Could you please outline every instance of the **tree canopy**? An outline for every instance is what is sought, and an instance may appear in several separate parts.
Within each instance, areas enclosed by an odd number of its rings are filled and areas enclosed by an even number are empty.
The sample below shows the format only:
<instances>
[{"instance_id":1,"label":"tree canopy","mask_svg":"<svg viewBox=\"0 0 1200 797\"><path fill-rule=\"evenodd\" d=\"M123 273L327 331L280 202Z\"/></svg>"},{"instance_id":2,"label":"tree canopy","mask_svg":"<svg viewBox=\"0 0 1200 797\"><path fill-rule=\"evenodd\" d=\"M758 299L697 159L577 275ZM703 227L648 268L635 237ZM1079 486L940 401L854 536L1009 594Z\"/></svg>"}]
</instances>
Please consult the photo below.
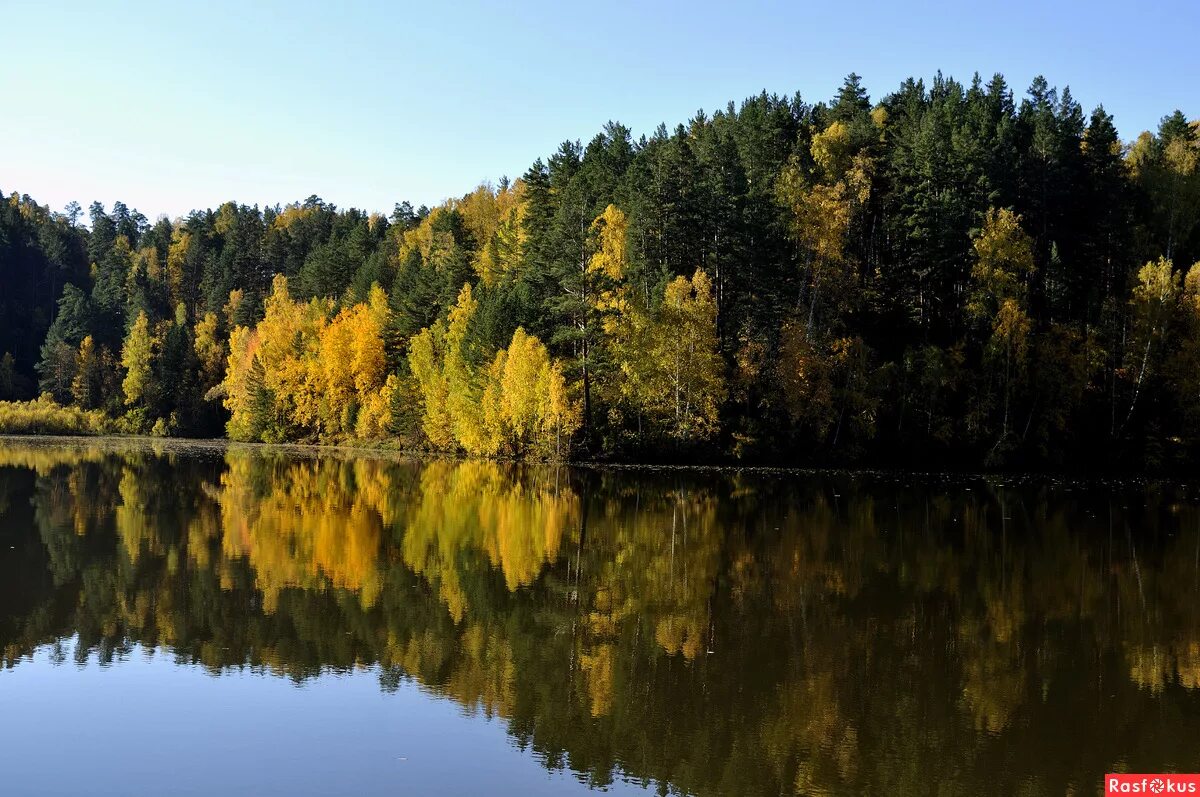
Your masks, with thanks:
<instances>
[{"instance_id":1,"label":"tree canopy","mask_svg":"<svg viewBox=\"0 0 1200 797\"><path fill-rule=\"evenodd\" d=\"M1040 77L1018 98L1001 75L965 83L941 75L908 81L876 100L853 74L828 102L762 94L640 137L612 122L588 142L567 141L516 179L487 184L431 209L399 202L389 215L336 207L317 196L269 208L232 203L155 223L121 203L53 211L15 192L0 203L0 400L49 398L107 414L123 431L273 441L373 441L406 448L501 456L1019 467L1115 465L1146 468L1195 465L1200 452L1196 369L1200 348L1194 265L1200 258L1200 126L1177 110L1131 142L1122 142L1103 106L1086 115L1071 94Z\"/></svg>"}]
</instances>

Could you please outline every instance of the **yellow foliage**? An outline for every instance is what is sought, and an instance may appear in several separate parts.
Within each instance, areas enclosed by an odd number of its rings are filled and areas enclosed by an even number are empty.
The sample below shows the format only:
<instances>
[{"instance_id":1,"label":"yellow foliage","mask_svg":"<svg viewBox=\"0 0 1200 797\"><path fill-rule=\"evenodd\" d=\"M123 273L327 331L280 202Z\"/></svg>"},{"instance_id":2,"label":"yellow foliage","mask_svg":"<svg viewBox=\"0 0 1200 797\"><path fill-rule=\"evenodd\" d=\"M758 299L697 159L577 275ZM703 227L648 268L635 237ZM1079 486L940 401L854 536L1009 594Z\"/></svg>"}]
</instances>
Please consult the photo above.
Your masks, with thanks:
<instances>
[{"instance_id":1,"label":"yellow foliage","mask_svg":"<svg viewBox=\"0 0 1200 797\"><path fill-rule=\"evenodd\" d=\"M462 216L463 225L477 245L472 266L485 284L491 284L499 276L515 269L520 261L520 253L524 237L521 222L524 213L523 196L523 183L518 182L495 190L490 184L483 184L460 200L450 203Z\"/></svg>"},{"instance_id":2,"label":"yellow foliage","mask_svg":"<svg viewBox=\"0 0 1200 797\"><path fill-rule=\"evenodd\" d=\"M122 385L125 396L124 400L125 404L131 406L136 404L143 399L151 378L151 361L155 342L150 330L148 318L145 312L141 312L130 329L123 346L121 364L127 370Z\"/></svg>"},{"instance_id":3,"label":"yellow foliage","mask_svg":"<svg viewBox=\"0 0 1200 797\"><path fill-rule=\"evenodd\" d=\"M1025 294L1025 281L1035 270L1032 241L1020 226L1021 219L1009 209L991 209L986 215L984 226L973 242L977 260L971 273L975 286L968 305L968 312L977 317L987 317L995 314L1006 298L1022 302Z\"/></svg>"},{"instance_id":4,"label":"yellow foliage","mask_svg":"<svg viewBox=\"0 0 1200 797\"><path fill-rule=\"evenodd\" d=\"M602 274L613 280L623 279L627 266L626 238L628 225L625 214L611 203L592 223L592 232L598 241L588 267L591 272Z\"/></svg>"},{"instance_id":5,"label":"yellow foliage","mask_svg":"<svg viewBox=\"0 0 1200 797\"><path fill-rule=\"evenodd\" d=\"M354 434L359 401L382 389L385 379L385 360L383 333L378 314L368 305L360 303L341 310L331 322L320 330L317 355L313 367L317 370L322 390L322 427L325 434L330 436Z\"/></svg>"},{"instance_id":6,"label":"yellow foliage","mask_svg":"<svg viewBox=\"0 0 1200 797\"><path fill-rule=\"evenodd\" d=\"M469 327L478 306L469 284L464 284L455 306L450 310L445 339L445 351L443 369L446 385L446 400L453 433L460 445L470 453L485 453L487 449L487 436L483 426L480 408L482 389L478 384L466 346Z\"/></svg>"},{"instance_id":7,"label":"yellow foliage","mask_svg":"<svg viewBox=\"0 0 1200 797\"><path fill-rule=\"evenodd\" d=\"M222 385L224 396L223 405L231 413L227 426L227 434L232 440L249 441L257 438L259 422L255 416L257 407L257 389L260 385L262 367L256 358L259 344L257 333L247 327L237 326L231 331L225 376Z\"/></svg>"},{"instance_id":8,"label":"yellow foliage","mask_svg":"<svg viewBox=\"0 0 1200 797\"><path fill-rule=\"evenodd\" d=\"M203 386L211 386L220 381L222 364L226 357L225 345L218 335L218 319L215 313L207 312L196 324L194 334L194 347L200 366Z\"/></svg>"},{"instance_id":9,"label":"yellow foliage","mask_svg":"<svg viewBox=\"0 0 1200 797\"><path fill-rule=\"evenodd\" d=\"M442 367L442 355L445 337L445 324L439 320L433 327L425 329L412 338L409 345L408 362L422 402L422 428L429 442L435 449L444 450L451 448L454 442L453 430L448 408L447 384Z\"/></svg>"},{"instance_id":10,"label":"yellow foliage","mask_svg":"<svg viewBox=\"0 0 1200 797\"><path fill-rule=\"evenodd\" d=\"M444 451L458 447L472 455L529 454L550 458L566 456L570 440L581 424L581 412L576 402L570 400L562 371L539 340L518 327L508 349L498 351L490 362L477 374L465 346L468 326L477 305L468 286L464 286L446 324L440 322L416 335L409 344L409 364L423 404L422 426L431 445Z\"/></svg>"},{"instance_id":11,"label":"yellow foliage","mask_svg":"<svg viewBox=\"0 0 1200 797\"><path fill-rule=\"evenodd\" d=\"M844 173L849 165L851 140L849 128L843 122L835 121L823 131L817 133L813 136L810 152L817 165L832 179L836 179Z\"/></svg>"},{"instance_id":12,"label":"yellow foliage","mask_svg":"<svg viewBox=\"0 0 1200 797\"><path fill-rule=\"evenodd\" d=\"M711 282L703 270L697 270L691 280L679 276L665 288L664 300L652 339L652 360L656 367L656 385L649 391L659 399L651 405L668 423L670 435L680 440L709 438L717 431L719 407L725 396L723 364L717 348L716 311Z\"/></svg>"},{"instance_id":13,"label":"yellow foliage","mask_svg":"<svg viewBox=\"0 0 1200 797\"><path fill-rule=\"evenodd\" d=\"M388 383L383 336L388 321L386 296L378 286L372 286L368 301L344 308L329 320L332 303L315 299L307 303L295 302L288 293L286 277L278 275L266 300L264 317L253 330L236 326L232 332L223 387L225 406L232 414L226 431L235 439L280 438L292 429L327 441L363 434L372 438L380 437L390 424L390 406L397 387L395 380ZM215 317L201 322L207 327L215 327ZM358 417L369 404L366 419Z\"/></svg>"}]
</instances>

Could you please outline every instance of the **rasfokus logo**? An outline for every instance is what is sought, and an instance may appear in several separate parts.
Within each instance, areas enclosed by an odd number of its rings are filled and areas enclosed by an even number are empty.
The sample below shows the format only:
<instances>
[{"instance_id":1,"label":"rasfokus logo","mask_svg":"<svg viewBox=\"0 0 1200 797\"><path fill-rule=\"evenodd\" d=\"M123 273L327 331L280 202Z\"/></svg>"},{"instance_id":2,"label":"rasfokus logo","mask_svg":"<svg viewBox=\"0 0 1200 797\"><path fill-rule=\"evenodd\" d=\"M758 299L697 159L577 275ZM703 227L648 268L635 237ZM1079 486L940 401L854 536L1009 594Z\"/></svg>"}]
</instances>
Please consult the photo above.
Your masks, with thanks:
<instances>
[{"instance_id":1,"label":"rasfokus logo","mask_svg":"<svg viewBox=\"0 0 1200 797\"><path fill-rule=\"evenodd\" d=\"M1200 794L1200 774L1187 774L1160 773L1156 774L1105 774L1105 797L1116 795L1145 795Z\"/></svg>"}]
</instances>

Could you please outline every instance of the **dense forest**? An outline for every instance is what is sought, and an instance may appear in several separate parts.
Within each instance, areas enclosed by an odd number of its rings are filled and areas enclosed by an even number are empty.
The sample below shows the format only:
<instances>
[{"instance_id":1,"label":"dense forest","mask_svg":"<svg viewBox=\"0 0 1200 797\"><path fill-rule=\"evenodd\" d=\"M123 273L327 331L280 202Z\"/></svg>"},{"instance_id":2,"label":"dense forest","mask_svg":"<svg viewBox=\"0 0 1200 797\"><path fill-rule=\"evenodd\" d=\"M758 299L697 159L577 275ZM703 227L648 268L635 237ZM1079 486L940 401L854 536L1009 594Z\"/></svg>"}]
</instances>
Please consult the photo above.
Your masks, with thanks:
<instances>
[{"instance_id":1,"label":"dense forest","mask_svg":"<svg viewBox=\"0 0 1200 797\"><path fill-rule=\"evenodd\" d=\"M637 139L613 122L586 144L569 140L519 178L486 185L432 209L398 203L390 216L337 208L315 196L294 204L261 208L232 203L155 223L121 203L53 211L16 192L0 205L0 401L0 430L99 430L268 441L375 441L408 449L536 458L882 464L973 467L1187 467L1200 461L1200 262L1200 125L1177 110L1131 142L1123 142L1102 106L1087 115L1069 93L1038 77L1019 100L1000 75L966 85L938 74L929 84L912 78L875 103L854 74L828 103L765 94Z\"/></svg>"}]
</instances>

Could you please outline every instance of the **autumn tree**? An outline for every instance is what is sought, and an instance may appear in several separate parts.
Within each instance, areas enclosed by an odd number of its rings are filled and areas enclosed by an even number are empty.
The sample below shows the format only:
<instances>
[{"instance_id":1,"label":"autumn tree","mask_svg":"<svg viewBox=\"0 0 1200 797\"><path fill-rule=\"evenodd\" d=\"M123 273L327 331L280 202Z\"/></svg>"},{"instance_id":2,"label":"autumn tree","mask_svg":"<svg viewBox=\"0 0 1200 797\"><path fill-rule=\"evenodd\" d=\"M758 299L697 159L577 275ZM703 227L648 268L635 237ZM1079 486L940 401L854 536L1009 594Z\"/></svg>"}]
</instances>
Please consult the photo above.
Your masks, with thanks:
<instances>
[{"instance_id":1,"label":"autumn tree","mask_svg":"<svg viewBox=\"0 0 1200 797\"><path fill-rule=\"evenodd\" d=\"M984 348L984 360L993 367L1000 391L1001 413L1000 429L992 450L995 455L1009 442L1013 395L1025 374L1031 325L1027 309L1028 281L1035 271L1032 241L1021 227L1020 218L1008 209L992 209L985 218L984 226L974 240L975 262L971 272L972 286L967 305L968 315L985 328L988 335Z\"/></svg>"},{"instance_id":2,"label":"autumn tree","mask_svg":"<svg viewBox=\"0 0 1200 797\"><path fill-rule=\"evenodd\" d=\"M662 425L668 437L680 442L705 441L717 434L720 406L725 397L724 364L717 349L716 310L709 279L703 270L697 270L691 278L679 277L667 285L652 336L652 387L647 392L654 397L649 409Z\"/></svg>"}]
</instances>

